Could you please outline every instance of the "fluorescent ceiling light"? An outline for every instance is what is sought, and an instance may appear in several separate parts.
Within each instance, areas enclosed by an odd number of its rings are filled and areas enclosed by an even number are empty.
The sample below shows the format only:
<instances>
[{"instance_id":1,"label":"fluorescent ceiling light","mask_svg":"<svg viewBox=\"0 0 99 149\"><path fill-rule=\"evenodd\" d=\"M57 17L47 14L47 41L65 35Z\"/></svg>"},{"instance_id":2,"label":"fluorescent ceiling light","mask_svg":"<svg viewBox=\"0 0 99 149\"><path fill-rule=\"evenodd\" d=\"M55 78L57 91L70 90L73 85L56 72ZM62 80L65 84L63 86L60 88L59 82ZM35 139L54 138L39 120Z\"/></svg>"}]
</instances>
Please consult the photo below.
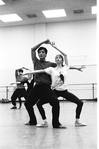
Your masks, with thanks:
<instances>
[{"instance_id":1,"label":"fluorescent ceiling light","mask_svg":"<svg viewBox=\"0 0 99 149\"><path fill-rule=\"evenodd\" d=\"M8 22L21 21L22 19L16 14L8 14L6 15L0 15L0 20L2 20L4 22Z\"/></svg>"},{"instance_id":2,"label":"fluorescent ceiling light","mask_svg":"<svg viewBox=\"0 0 99 149\"><path fill-rule=\"evenodd\" d=\"M55 10L50 10L42 11L46 18L50 18L61 17L65 17L66 15L65 10L63 9L59 9Z\"/></svg>"},{"instance_id":3,"label":"fluorescent ceiling light","mask_svg":"<svg viewBox=\"0 0 99 149\"><path fill-rule=\"evenodd\" d=\"M4 5L5 3L1 0L0 1L0 5Z\"/></svg>"},{"instance_id":4,"label":"fluorescent ceiling light","mask_svg":"<svg viewBox=\"0 0 99 149\"><path fill-rule=\"evenodd\" d=\"M92 14L97 14L97 6L93 6L92 9Z\"/></svg>"}]
</instances>

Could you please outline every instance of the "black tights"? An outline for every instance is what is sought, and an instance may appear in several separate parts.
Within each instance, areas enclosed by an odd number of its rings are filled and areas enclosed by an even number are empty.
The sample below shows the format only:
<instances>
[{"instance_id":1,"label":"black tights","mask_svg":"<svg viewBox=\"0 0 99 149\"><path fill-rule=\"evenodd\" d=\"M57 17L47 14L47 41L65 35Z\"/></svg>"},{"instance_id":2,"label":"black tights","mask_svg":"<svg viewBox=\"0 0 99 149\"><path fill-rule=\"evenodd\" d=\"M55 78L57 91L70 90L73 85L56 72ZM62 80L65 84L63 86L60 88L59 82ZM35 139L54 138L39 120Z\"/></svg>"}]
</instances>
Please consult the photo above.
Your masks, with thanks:
<instances>
[{"instance_id":1,"label":"black tights","mask_svg":"<svg viewBox=\"0 0 99 149\"><path fill-rule=\"evenodd\" d=\"M61 96L62 97L66 99L68 101L75 103L77 105L76 110L76 118L79 119L80 117L81 112L83 104L83 102L77 97L73 94L67 91L68 90L62 91L58 91L54 90L55 94L56 94L57 98ZM44 109L42 106L43 104L47 104L45 103L40 100L39 100L37 104L37 106L41 115L43 120L47 118L46 117Z\"/></svg>"},{"instance_id":2,"label":"black tights","mask_svg":"<svg viewBox=\"0 0 99 149\"><path fill-rule=\"evenodd\" d=\"M27 95L27 90L26 92L25 88L17 88L13 93L11 97L11 101L14 106L16 106L16 100L18 97L20 105L21 107L22 102L21 101L21 97L24 97L26 101Z\"/></svg>"},{"instance_id":3,"label":"black tights","mask_svg":"<svg viewBox=\"0 0 99 149\"><path fill-rule=\"evenodd\" d=\"M58 127L60 123L59 122L59 113L60 109L59 102L56 95L55 94L53 90L51 90L50 85L42 85L38 84L40 85L35 85L29 94L25 103L25 106L30 118L30 121L29 122L34 125L38 124L37 123L36 117L34 111L33 107L38 101L38 99L41 99L39 100L43 102L41 103L49 103L52 107L52 123L53 127Z\"/></svg>"}]
</instances>

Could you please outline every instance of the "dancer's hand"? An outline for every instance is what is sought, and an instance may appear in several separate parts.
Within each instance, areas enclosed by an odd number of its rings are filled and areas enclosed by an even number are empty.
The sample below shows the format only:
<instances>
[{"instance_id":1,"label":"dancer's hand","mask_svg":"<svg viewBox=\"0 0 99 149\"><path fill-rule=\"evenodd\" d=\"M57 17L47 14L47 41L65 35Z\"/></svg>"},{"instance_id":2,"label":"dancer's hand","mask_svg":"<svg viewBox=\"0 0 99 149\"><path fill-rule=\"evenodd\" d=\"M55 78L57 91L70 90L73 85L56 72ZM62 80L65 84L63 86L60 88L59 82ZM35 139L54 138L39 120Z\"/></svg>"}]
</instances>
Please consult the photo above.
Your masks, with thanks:
<instances>
[{"instance_id":1,"label":"dancer's hand","mask_svg":"<svg viewBox=\"0 0 99 149\"><path fill-rule=\"evenodd\" d=\"M43 42L46 44L50 44L50 40L48 39Z\"/></svg>"},{"instance_id":2,"label":"dancer's hand","mask_svg":"<svg viewBox=\"0 0 99 149\"><path fill-rule=\"evenodd\" d=\"M55 44L55 42L50 42L50 45L55 48L57 48Z\"/></svg>"},{"instance_id":3,"label":"dancer's hand","mask_svg":"<svg viewBox=\"0 0 99 149\"><path fill-rule=\"evenodd\" d=\"M87 68L83 65L79 68L77 69L82 72L83 70L81 69Z\"/></svg>"},{"instance_id":4,"label":"dancer's hand","mask_svg":"<svg viewBox=\"0 0 99 149\"><path fill-rule=\"evenodd\" d=\"M55 46L55 42L51 42L51 45L54 46Z\"/></svg>"},{"instance_id":5,"label":"dancer's hand","mask_svg":"<svg viewBox=\"0 0 99 149\"><path fill-rule=\"evenodd\" d=\"M30 70L30 69L23 67L22 68L23 69L31 71Z\"/></svg>"},{"instance_id":6,"label":"dancer's hand","mask_svg":"<svg viewBox=\"0 0 99 149\"><path fill-rule=\"evenodd\" d=\"M11 83L10 85L20 84L20 82L13 82L15 83Z\"/></svg>"},{"instance_id":7,"label":"dancer's hand","mask_svg":"<svg viewBox=\"0 0 99 149\"><path fill-rule=\"evenodd\" d=\"M11 85L15 84L13 83L9 84Z\"/></svg>"}]
</instances>

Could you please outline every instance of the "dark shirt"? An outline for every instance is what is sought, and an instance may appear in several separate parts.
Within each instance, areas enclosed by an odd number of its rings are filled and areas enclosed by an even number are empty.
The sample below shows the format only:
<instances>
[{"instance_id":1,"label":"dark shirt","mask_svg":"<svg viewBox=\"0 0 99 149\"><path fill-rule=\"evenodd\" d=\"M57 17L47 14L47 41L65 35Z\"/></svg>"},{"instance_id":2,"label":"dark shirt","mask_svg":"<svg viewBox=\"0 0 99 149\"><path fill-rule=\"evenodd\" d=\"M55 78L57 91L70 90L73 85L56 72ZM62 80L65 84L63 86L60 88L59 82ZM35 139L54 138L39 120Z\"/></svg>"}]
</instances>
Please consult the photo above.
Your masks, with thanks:
<instances>
[{"instance_id":1,"label":"dark shirt","mask_svg":"<svg viewBox=\"0 0 99 149\"><path fill-rule=\"evenodd\" d=\"M51 85L51 76L49 74L43 73L36 73L38 74L34 74L34 82L36 82L38 84L46 84ZM34 70L47 69L45 68L52 67L56 67L56 64L52 62L46 61L40 61L40 60L36 58L34 62Z\"/></svg>"},{"instance_id":2,"label":"dark shirt","mask_svg":"<svg viewBox=\"0 0 99 149\"><path fill-rule=\"evenodd\" d=\"M28 80L27 85L27 93L29 94L32 89L34 85L34 77L31 81L30 83Z\"/></svg>"}]
</instances>

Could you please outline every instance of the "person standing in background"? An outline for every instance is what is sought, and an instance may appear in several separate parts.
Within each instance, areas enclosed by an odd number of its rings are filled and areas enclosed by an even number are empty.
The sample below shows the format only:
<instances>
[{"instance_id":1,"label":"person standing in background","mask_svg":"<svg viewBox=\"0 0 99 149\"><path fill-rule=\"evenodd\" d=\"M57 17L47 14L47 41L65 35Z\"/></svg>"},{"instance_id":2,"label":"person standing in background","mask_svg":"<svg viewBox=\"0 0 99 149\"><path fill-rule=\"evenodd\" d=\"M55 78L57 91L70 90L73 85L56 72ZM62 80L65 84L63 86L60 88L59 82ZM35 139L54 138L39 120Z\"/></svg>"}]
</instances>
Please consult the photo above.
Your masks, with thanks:
<instances>
[{"instance_id":1,"label":"person standing in background","mask_svg":"<svg viewBox=\"0 0 99 149\"><path fill-rule=\"evenodd\" d=\"M23 76L23 69L26 69L27 71L27 68L23 67L22 68L15 70L15 73L16 83L11 83L11 85L16 84L17 86L13 93L11 97L11 101L13 105L14 106L10 109L17 109L16 105L16 101L17 97L19 100L19 104L21 105L19 107L20 109L22 104L21 97L24 97L26 101L26 99L28 94L27 93L26 88L25 90L25 85L24 85L28 80L28 78Z\"/></svg>"}]
</instances>

